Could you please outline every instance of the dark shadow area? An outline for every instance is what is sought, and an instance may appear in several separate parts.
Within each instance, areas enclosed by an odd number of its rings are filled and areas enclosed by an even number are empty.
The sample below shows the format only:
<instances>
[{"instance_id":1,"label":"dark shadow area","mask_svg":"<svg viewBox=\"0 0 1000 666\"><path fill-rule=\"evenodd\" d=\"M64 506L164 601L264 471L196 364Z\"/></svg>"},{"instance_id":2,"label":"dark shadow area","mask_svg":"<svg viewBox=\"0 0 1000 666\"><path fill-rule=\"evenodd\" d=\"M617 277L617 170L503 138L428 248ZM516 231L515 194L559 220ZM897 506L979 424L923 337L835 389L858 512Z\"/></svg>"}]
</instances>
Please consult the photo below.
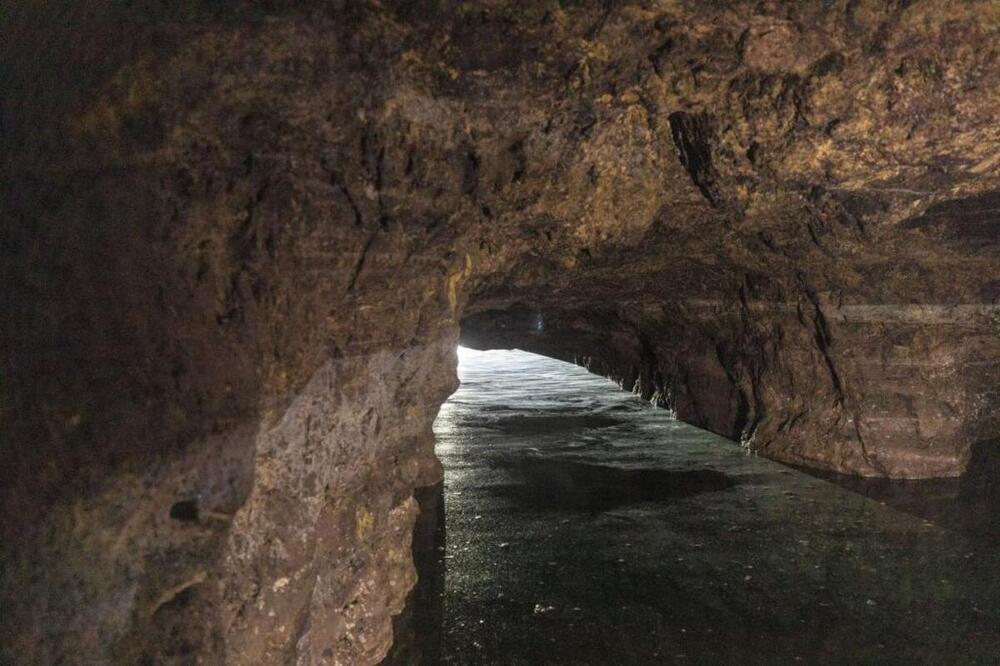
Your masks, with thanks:
<instances>
[{"instance_id":1,"label":"dark shadow area","mask_svg":"<svg viewBox=\"0 0 1000 666\"><path fill-rule=\"evenodd\" d=\"M176 520L184 522L197 522L199 518L199 513L197 500L181 500L172 505L169 514L170 518Z\"/></svg>"},{"instance_id":2,"label":"dark shadow area","mask_svg":"<svg viewBox=\"0 0 1000 666\"><path fill-rule=\"evenodd\" d=\"M950 246L972 251L995 251L1000 238L1000 225L997 213L1000 209L1000 193L989 192L970 197L943 201L931 206L919 216L906 220L900 225L903 230L918 230Z\"/></svg>"},{"instance_id":3,"label":"dark shadow area","mask_svg":"<svg viewBox=\"0 0 1000 666\"><path fill-rule=\"evenodd\" d=\"M408 597L404 610L394 618L393 627L394 642L390 652L382 662L382 666L412 666L421 664L429 666L441 662L445 579L446 575L444 553L446 531L445 526L445 507L443 482L433 486L415 489L414 495L418 502L420 509L414 528L412 550L418 579Z\"/></svg>"},{"instance_id":4,"label":"dark shadow area","mask_svg":"<svg viewBox=\"0 0 1000 666\"><path fill-rule=\"evenodd\" d=\"M669 501L708 492L726 490L737 485L729 476L713 470L695 470L673 471L657 469L627 469L577 462L524 457L519 459L498 461L497 466L507 470L523 482L493 487L493 491L522 503L526 508L549 510L579 510L597 512L605 511L627 504Z\"/></svg>"},{"instance_id":5,"label":"dark shadow area","mask_svg":"<svg viewBox=\"0 0 1000 666\"><path fill-rule=\"evenodd\" d=\"M961 478L922 480L899 480L853 477L797 466L796 469L897 509L917 516L942 527L962 534L980 543L1000 546L1000 439L974 444L967 473Z\"/></svg>"}]
</instances>

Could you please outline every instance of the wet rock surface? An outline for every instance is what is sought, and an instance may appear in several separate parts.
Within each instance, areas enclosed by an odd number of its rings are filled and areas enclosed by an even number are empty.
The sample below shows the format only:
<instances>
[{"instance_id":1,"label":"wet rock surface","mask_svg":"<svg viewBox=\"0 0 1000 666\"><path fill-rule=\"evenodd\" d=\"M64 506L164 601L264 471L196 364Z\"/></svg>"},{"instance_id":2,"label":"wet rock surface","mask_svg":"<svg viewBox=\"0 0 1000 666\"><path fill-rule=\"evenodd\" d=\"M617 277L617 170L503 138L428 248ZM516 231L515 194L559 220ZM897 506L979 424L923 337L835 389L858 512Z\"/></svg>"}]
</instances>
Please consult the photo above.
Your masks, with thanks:
<instances>
[{"instance_id":1,"label":"wet rock surface","mask_svg":"<svg viewBox=\"0 0 1000 666\"><path fill-rule=\"evenodd\" d=\"M1000 191L999 16L993 1L579 2L301 0L35 1L0 8L0 279L4 317L0 317L0 561L0 657L15 661L90 661L374 663L389 650L390 622L414 576L407 557L414 487L441 477L431 446L430 421L454 384L453 348L461 327L470 345L522 347L581 362L700 425L770 457L854 475L902 478L958 477L1000 434L996 193Z\"/></svg>"},{"instance_id":2,"label":"wet rock surface","mask_svg":"<svg viewBox=\"0 0 1000 666\"><path fill-rule=\"evenodd\" d=\"M899 510L893 501L880 501L744 452L731 442L671 419L670 415L573 366L519 352L466 353L458 371L463 384L442 409L435 426L445 473L444 486L426 494L429 512L416 537L438 546L416 551L421 582L399 627L400 640L385 664L484 663L525 664L774 663L992 663L1000 646L1000 589L991 573L1000 563L997 525L961 534L924 519L916 500ZM591 432L560 427L554 415L546 432L526 436L490 427L493 422L571 413L579 418L614 412L623 420L594 440ZM607 503L605 479L655 474L657 494L638 493ZM546 502L537 497L534 479L521 473L527 459L553 472ZM941 493L924 485L925 505L942 507Z\"/></svg>"}]
</instances>

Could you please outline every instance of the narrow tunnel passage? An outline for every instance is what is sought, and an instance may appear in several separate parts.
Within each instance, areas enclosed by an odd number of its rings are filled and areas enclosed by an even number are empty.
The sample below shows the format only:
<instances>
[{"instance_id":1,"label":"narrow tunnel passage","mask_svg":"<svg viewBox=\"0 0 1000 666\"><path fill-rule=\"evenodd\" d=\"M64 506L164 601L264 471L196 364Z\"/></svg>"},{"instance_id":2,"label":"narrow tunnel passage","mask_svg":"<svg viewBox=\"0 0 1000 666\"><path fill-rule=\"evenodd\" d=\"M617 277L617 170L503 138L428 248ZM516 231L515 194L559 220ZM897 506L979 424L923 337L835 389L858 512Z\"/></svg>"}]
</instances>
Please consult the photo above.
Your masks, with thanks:
<instances>
[{"instance_id":1,"label":"narrow tunnel passage","mask_svg":"<svg viewBox=\"0 0 1000 666\"><path fill-rule=\"evenodd\" d=\"M443 486L423 490L414 547L420 580L396 626L396 645L386 664L440 663L541 664L756 663L882 663L915 662L992 663L1000 649L1000 586L995 575L1000 559L995 540L954 533L915 515L766 459L749 456L731 442L673 419L670 414L571 364L517 351L474 352L460 349L460 388L443 407L435 425L438 454L446 468Z\"/></svg>"}]
</instances>

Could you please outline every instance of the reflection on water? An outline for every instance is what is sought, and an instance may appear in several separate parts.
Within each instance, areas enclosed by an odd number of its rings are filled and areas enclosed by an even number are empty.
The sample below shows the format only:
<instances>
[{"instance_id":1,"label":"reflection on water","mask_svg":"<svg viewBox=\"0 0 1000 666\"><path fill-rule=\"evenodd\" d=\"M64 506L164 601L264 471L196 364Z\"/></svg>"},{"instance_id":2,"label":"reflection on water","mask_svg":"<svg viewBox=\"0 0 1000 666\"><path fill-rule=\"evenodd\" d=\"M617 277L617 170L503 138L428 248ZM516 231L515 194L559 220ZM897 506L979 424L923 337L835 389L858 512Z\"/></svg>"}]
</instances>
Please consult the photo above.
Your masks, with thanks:
<instances>
[{"instance_id":1,"label":"reflection on water","mask_svg":"<svg viewBox=\"0 0 1000 666\"><path fill-rule=\"evenodd\" d=\"M396 627L397 642L388 664L906 663L997 663L1000 652L1000 588L995 506L960 481L896 484L836 480L857 492L763 459L747 456L733 443L683 424L576 367L520 352L465 352L460 367L461 387L442 409L435 428L445 472L444 486L421 492L422 513L413 543L420 581ZM976 520L948 520L973 512Z\"/></svg>"},{"instance_id":2,"label":"reflection on water","mask_svg":"<svg viewBox=\"0 0 1000 666\"><path fill-rule=\"evenodd\" d=\"M442 662L441 649L443 625L443 608L445 584L445 570L442 552L445 547L445 531L443 483L432 487L417 489L415 495L421 509L414 528L413 552L418 578L416 585L410 593L405 610L395 618L393 626L394 644L383 664L436 664Z\"/></svg>"},{"instance_id":3,"label":"reflection on water","mask_svg":"<svg viewBox=\"0 0 1000 666\"><path fill-rule=\"evenodd\" d=\"M994 459L978 461L979 467L974 464L969 474L962 478L919 481L860 478L805 469L801 471L841 486L853 492L878 501L900 510L923 518L945 528L961 533L975 541L1000 547L1000 488L996 487L1000 475L1000 467ZM1000 442L989 442L993 450L1000 450Z\"/></svg>"},{"instance_id":4,"label":"reflection on water","mask_svg":"<svg viewBox=\"0 0 1000 666\"><path fill-rule=\"evenodd\" d=\"M729 488L735 484L725 474L712 470L619 469L611 466L555 459L550 461L537 454L498 461L497 465L510 472L513 483L491 487L491 491L515 500L511 504L525 506L533 511L543 509L570 509L580 511L605 511L630 503L661 502Z\"/></svg>"}]
</instances>

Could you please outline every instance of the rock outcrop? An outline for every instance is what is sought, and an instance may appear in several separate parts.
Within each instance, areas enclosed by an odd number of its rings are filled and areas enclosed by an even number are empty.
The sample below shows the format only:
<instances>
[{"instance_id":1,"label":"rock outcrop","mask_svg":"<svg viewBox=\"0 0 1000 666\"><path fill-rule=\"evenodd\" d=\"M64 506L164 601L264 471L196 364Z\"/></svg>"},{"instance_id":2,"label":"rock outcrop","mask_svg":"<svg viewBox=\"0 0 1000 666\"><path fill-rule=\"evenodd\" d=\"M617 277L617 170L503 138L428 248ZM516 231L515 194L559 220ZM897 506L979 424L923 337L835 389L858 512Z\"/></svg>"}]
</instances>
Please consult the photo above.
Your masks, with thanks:
<instances>
[{"instance_id":1,"label":"rock outcrop","mask_svg":"<svg viewBox=\"0 0 1000 666\"><path fill-rule=\"evenodd\" d=\"M0 439L3 443L0 656L19 662L217 663L375 663L389 649L391 620L413 582L408 540L416 509L411 491L440 477L429 426L453 386L458 327L470 345L514 345L586 363L701 425L775 458L858 475L914 478L960 475L974 452L997 446L1000 396L1000 15L994 2L879 1L511 3L239 0L39 1L0 9L0 278L2 282Z\"/></svg>"}]
</instances>

